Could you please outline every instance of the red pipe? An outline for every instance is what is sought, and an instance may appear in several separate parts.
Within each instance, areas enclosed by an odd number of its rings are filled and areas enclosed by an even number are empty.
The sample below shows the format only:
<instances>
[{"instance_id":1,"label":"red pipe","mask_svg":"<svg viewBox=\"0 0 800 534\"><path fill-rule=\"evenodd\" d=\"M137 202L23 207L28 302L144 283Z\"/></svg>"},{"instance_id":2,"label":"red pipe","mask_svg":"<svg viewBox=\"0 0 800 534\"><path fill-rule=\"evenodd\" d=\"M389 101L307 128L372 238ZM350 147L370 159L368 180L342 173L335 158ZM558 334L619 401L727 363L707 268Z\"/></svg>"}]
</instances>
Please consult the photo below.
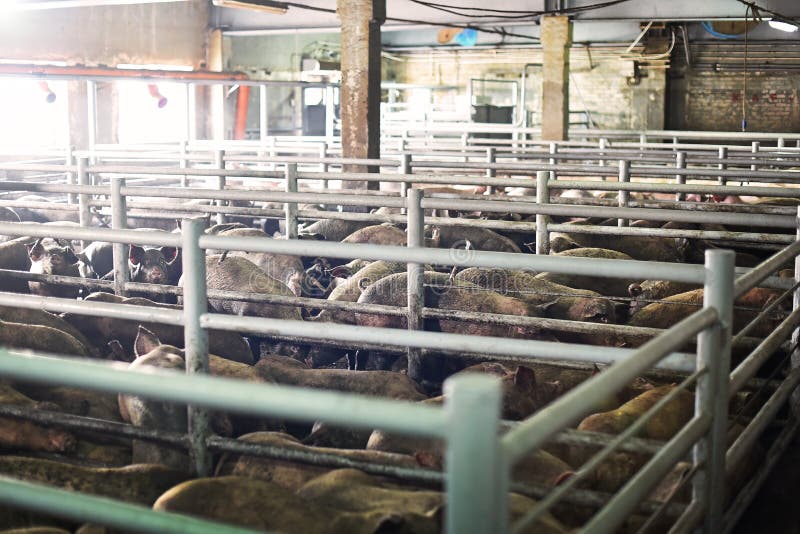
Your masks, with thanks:
<instances>
[{"instance_id":1,"label":"red pipe","mask_svg":"<svg viewBox=\"0 0 800 534\"><path fill-rule=\"evenodd\" d=\"M234 133L234 140L241 140L245 139L246 133L246 126L249 102L250 90L249 86L240 85L238 89L236 111Z\"/></svg>"}]
</instances>

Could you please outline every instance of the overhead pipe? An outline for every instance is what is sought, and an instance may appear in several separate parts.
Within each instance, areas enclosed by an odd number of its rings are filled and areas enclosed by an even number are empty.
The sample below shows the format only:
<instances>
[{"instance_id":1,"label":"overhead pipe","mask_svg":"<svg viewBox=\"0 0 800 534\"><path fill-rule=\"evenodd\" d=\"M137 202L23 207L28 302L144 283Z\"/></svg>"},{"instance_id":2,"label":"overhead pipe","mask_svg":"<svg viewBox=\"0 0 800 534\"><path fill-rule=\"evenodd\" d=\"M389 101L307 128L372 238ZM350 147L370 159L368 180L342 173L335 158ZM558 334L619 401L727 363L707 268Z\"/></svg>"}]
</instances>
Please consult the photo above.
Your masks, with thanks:
<instances>
[{"instance_id":1,"label":"overhead pipe","mask_svg":"<svg viewBox=\"0 0 800 534\"><path fill-rule=\"evenodd\" d=\"M29 76L56 79L60 78L73 80L78 79L89 79L99 81L110 81L124 79L147 81L153 81L166 80L176 82L201 82L216 83L229 81L233 84L249 80L248 76L243 73L233 72L214 72L202 70L194 71L183 71L136 69L120 69L105 67L68 66L0 64L0 76L24 77Z\"/></svg>"}]
</instances>

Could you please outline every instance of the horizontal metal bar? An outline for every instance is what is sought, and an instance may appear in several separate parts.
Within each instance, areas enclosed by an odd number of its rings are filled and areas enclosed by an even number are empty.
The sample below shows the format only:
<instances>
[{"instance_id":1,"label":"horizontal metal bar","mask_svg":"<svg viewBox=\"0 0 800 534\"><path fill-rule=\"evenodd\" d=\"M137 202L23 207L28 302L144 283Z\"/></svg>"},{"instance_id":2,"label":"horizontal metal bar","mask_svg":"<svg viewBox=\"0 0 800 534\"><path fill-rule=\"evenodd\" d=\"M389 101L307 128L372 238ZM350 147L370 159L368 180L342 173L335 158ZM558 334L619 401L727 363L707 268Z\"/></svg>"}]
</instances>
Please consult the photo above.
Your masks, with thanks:
<instances>
[{"instance_id":1,"label":"horizontal metal bar","mask_svg":"<svg viewBox=\"0 0 800 534\"><path fill-rule=\"evenodd\" d=\"M79 522L88 522L115 527L127 531L180 534L188 532L200 534L255 534L256 531L199 519L185 515L154 511L144 506L131 504L103 497L93 496L40 484L35 484L0 475L0 502L12 507L16 507L66 518Z\"/></svg>"},{"instance_id":2,"label":"horizontal metal bar","mask_svg":"<svg viewBox=\"0 0 800 534\"><path fill-rule=\"evenodd\" d=\"M409 336L406 330L400 329L355 326L332 323L315 323L257 317L243 317L215 314L206 314L201 317L201 323L204 328L241 331L308 339L323 339L334 338L340 341L389 345L436 350L471 352L508 357L548 359L603 363L614 363L618 365L636 356L637 351L630 349L515 339L421 331L415 332L414 336ZM672 353L682 345L678 345L659 363L660 368L686 372L694 371L695 363L691 354Z\"/></svg>"},{"instance_id":3,"label":"horizontal metal bar","mask_svg":"<svg viewBox=\"0 0 800 534\"><path fill-rule=\"evenodd\" d=\"M796 189L769 187L708 185L696 184L677 184L632 182L624 183L612 182L574 181L557 180L548 182L551 189L570 189L608 191L650 192L669 193L695 193L702 194L735 195L778 197L791 197L796 198L800 197L800 190ZM709 176L709 180L713 178Z\"/></svg>"},{"instance_id":4,"label":"horizontal metal bar","mask_svg":"<svg viewBox=\"0 0 800 534\"><path fill-rule=\"evenodd\" d=\"M739 467L741 463L764 431L769 425L800 383L800 368L793 368L778 388L761 408L757 414L727 451L726 458L726 463L729 473L735 468Z\"/></svg>"},{"instance_id":5,"label":"horizontal metal bar","mask_svg":"<svg viewBox=\"0 0 800 534\"><path fill-rule=\"evenodd\" d=\"M305 240L301 241L206 235L200 238L200 247L207 249L224 249L349 259L380 260L428 264L515 269L540 272L546 271L595 276L670 280L702 284L706 273L702 266L629 260L612 260L593 258L575 258L483 251L473 251L464 259L454 257L451 250L425 248L411 250L407 247L364 244L334 243ZM0 234L5 229L0 223Z\"/></svg>"},{"instance_id":6,"label":"horizontal metal bar","mask_svg":"<svg viewBox=\"0 0 800 534\"><path fill-rule=\"evenodd\" d=\"M58 237L72 240L101 241L123 243L135 243L145 245L181 247L181 235L160 231L152 231L116 230L104 228L83 228L72 226L66 226L32 223L16 223L0 222L0 235L6 235L40 237Z\"/></svg>"},{"instance_id":7,"label":"horizontal metal bar","mask_svg":"<svg viewBox=\"0 0 800 534\"><path fill-rule=\"evenodd\" d=\"M794 236L786 234L780 234L695 230L634 227L626 227L566 224L551 224L547 225L548 231L582 234L632 236L674 238L687 238L719 241L723 240L736 242L788 244L794 242Z\"/></svg>"},{"instance_id":8,"label":"horizontal metal bar","mask_svg":"<svg viewBox=\"0 0 800 534\"><path fill-rule=\"evenodd\" d=\"M784 453L793 442L800 425L800 420L793 418L790 423L773 442L765 458L760 460L760 469L739 492L729 507L724 519L723 534L729 534L736 525L741 514L748 509L749 505L758 493L761 487L780 459L784 457Z\"/></svg>"},{"instance_id":9,"label":"horizontal metal bar","mask_svg":"<svg viewBox=\"0 0 800 534\"><path fill-rule=\"evenodd\" d=\"M738 392L758 371L768 360L780 346L780 345L790 337L792 332L800 323L800 308L795 310L752 351L730 374L729 394L732 396Z\"/></svg>"},{"instance_id":10,"label":"horizontal metal bar","mask_svg":"<svg viewBox=\"0 0 800 534\"><path fill-rule=\"evenodd\" d=\"M708 414L703 413L696 416L673 437L662 450L658 453L641 469L637 472L600 512L593 517L591 521L583 526L584 530L596 533L613 533L636 507L638 502L646 497L648 493L663 477L684 455L689 448L697 442L708 429L711 418Z\"/></svg>"},{"instance_id":11,"label":"horizontal metal bar","mask_svg":"<svg viewBox=\"0 0 800 534\"><path fill-rule=\"evenodd\" d=\"M794 259L800 252L800 241L796 241L772 256L754 268L746 274L736 279L734 285L734 299L743 295L756 286L765 278L779 269L785 264Z\"/></svg>"},{"instance_id":12,"label":"horizontal metal bar","mask_svg":"<svg viewBox=\"0 0 800 534\"><path fill-rule=\"evenodd\" d=\"M385 430L400 433L445 438L446 418L441 408L418 404L264 383L252 383L232 379L150 370L146 372L127 369L127 365L105 364L98 362L19 353L0 348L0 374L19 380L78 387L101 392L137 395L170 402L183 403L218 410L312 422L319 420L350 427Z\"/></svg>"},{"instance_id":13,"label":"horizontal metal bar","mask_svg":"<svg viewBox=\"0 0 800 534\"><path fill-rule=\"evenodd\" d=\"M603 372L580 384L526 420L502 438L502 443L508 458L512 465L529 451L537 449L551 438L556 432L570 425L611 392L619 390L666 355L683 346L690 338L716 322L718 318L716 310L712 308L704 308L682 320L663 334L645 343L629 357Z\"/></svg>"}]
</instances>

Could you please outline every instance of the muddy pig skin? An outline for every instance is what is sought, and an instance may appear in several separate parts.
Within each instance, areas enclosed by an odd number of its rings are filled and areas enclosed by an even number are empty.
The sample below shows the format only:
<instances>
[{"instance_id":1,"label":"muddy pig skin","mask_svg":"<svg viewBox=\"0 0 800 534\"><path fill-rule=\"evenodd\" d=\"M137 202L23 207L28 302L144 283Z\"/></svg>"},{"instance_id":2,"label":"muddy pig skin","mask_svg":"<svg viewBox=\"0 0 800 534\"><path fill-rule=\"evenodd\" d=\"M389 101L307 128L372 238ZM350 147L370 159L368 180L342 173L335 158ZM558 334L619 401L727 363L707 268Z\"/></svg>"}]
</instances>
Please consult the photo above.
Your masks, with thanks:
<instances>
[{"instance_id":1,"label":"muddy pig skin","mask_svg":"<svg viewBox=\"0 0 800 534\"><path fill-rule=\"evenodd\" d=\"M501 269L469 268L457 273L456 279L471 283L483 288L491 289L501 294L520 299L528 305L531 315L538 316L543 315L550 318L606 324L617 323L616 306L612 301L593 291L573 288L554 283L527 272ZM555 331L551 333L560 341L577 342L587 342L600 345L616 345L620 343L616 337L603 334L584 334Z\"/></svg>"},{"instance_id":2,"label":"muddy pig skin","mask_svg":"<svg viewBox=\"0 0 800 534\"><path fill-rule=\"evenodd\" d=\"M276 355L271 355L257 362L255 368L261 378L277 383L317 389L324 389L404 400L422 400L426 397L415 382L403 374L387 371L366 371L357 373L336 369L311 369L305 364L289 358Z\"/></svg>"},{"instance_id":3,"label":"muddy pig skin","mask_svg":"<svg viewBox=\"0 0 800 534\"><path fill-rule=\"evenodd\" d=\"M552 232L550 236L550 250L556 253L571 249L586 247L593 248L609 248L626 254L636 260L670 262L680 262L684 260L683 251L686 245L685 240L666 238L631 236L615 236L610 240L608 236L589 234Z\"/></svg>"},{"instance_id":4,"label":"muddy pig skin","mask_svg":"<svg viewBox=\"0 0 800 534\"><path fill-rule=\"evenodd\" d=\"M273 278L285 284L295 296L302 296L305 274L302 259L298 256L273 253L256 253L240 251L231 251L227 255L244 257L252 262ZM258 237L266 239L272 239L264 232L254 228L235 228L218 232L219 236L248 237ZM223 254L224 251L210 250L209 254Z\"/></svg>"},{"instance_id":5,"label":"muddy pig skin","mask_svg":"<svg viewBox=\"0 0 800 534\"><path fill-rule=\"evenodd\" d=\"M75 448L77 441L74 435L64 430L57 428L48 428L25 420L0 417L0 449L11 449L50 452L66 452ZM47 403L39 403L19 392L6 383L0 382L0 404L33 408L52 409Z\"/></svg>"},{"instance_id":6,"label":"muddy pig skin","mask_svg":"<svg viewBox=\"0 0 800 534\"><path fill-rule=\"evenodd\" d=\"M160 497L154 506L154 510L187 514L262 531L279 532L290 534L328 534L332 533L351 534L434 534L439 532L439 522L434 518L411 514L387 514L380 510L358 513L343 511L328 505L322 500L307 500L271 482L243 477L227 476L188 481L171 489Z\"/></svg>"},{"instance_id":7,"label":"muddy pig skin","mask_svg":"<svg viewBox=\"0 0 800 534\"><path fill-rule=\"evenodd\" d=\"M632 316L628 324L632 326L641 326L655 328L668 328L700 309L703 302L703 289L698 289L669 297L662 302L653 303L644 307ZM736 300L734 304L734 322L733 327L734 333L742 328L756 317L758 312L780 295L779 291L760 288L754 288ZM778 312L778 317L774 313L765 321L760 321L754 328L750 335L761 337L766 337L773 331L781 321L782 312Z\"/></svg>"},{"instance_id":8,"label":"muddy pig skin","mask_svg":"<svg viewBox=\"0 0 800 534\"><path fill-rule=\"evenodd\" d=\"M142 323L109 317L89 317L82 314L62 314L63 320L100 345L106 346L112 340L119 340L128 356L127 361L133 361L133 346L141 326L154 333L163 343L182 347L184 342L183 329L179 327L160 323ZM209 352L224 358L251 365L254 361L249 345L237 332L208 329ZM159 303L140 297L123 298L109 293L98 292L88 295L84 300L88 302L107 302L181 310L181 306ZM3 311L0 307L0 319Z\"/></svg>"},{"instance_id":9,"label":"muddy pig skin","mask_svg":"<svg viewBox=\"0 0 800 534\"><path fill-rule=\"evenodd\" d=\"M464 248L466 241L470 241L471 249L476 250L519 253L522 252L517 245L510 239L488 229L467 227L441 226L431 226L431 231L438 232L439 238L439 248Z\"/></svg>"},{"instance_id":10,"label":"muddy pig skin","mask_svg":"<svg viewBox=\"0 0 800 534\"><path fill-rule=\"evenodd\" d=\"M37 325L50 327L61 331L73 337L89 351L92 357L99 357L100 354L95 345L78 329L57 315L38 309L17 308L6 306L0 306L0 320L13 323L20 323L28 325Z\"/></svg>"},{"instance_id":11,"label":"muddy pig skin","mask_svg":"<svg viewBox=\"0 0 800 534\"><path fill-rule=\"evenodd\" d=\"M272 482L291 491L295 491L308 481L335 468L331 467L311 465L293 461L252 456L244 454L227 454L220 460L215 476L243 476ZM304 445L288 434L276 432L257 432L238 437L239 441L299 451L305 453L330 455L355 462L377 463L407 468L432 467L412 455L408 455L364 450L350 450L331 448L321 448Z\"/></svg>"},{"instance_id":12,"label":"muddy pig skin","mask_svg":"<svg viewBox=\"0 0 800 534\"><path fill-rule=\"evenodd\" d=\"M630 313L634 315L637 311L652 303L648 301L664 300L669 297L701 288L698 284L659 280L648 280L640 283L631 284L628 289L628 294L632 297Z\"/></svg>"},{"instance_id":13,"label":"muddy pig skin","mask_svg":"<svg viewBox=\"0 0 800 534\"><path fill-rule=\"evenodd\" d=\"M65 355L92 358L92 351L69 334L58 329L46 326L7 322L0 320L0 344L10 348L35 350L35 351L55 353Z\"/></svg>"},{"instance_id":14,"label":"muddy pig skin","mask_svg":"<svg viewBox=\"0 0 800 534\"><path fill-rule=\"evenodd\" d=\"M384 224L369 226L360 229L345 237L342 241L344 243L360 243L364 244L368 243L395 246L406 246L406 236L405 232L396 226L386 223Z\"/></svg>"},{"instance_id":15,"label":"muddy pig skin","mask_svg":"<svg viewBox=\"0 0 800 534\"><path fill-rule=\"evenodd\" d=\"M444 516L444 496L441 492L418 489L392 484L354 469L338 469L309 482L297 492L299 496L319 502L323 502L340 510L365 512L379 510L387 514L402 513L414 513L425 516L435 516L441 521ZM534 532L542 534L557 534L567 531L551 514L547 513L524 532ZM512 523L524 515L525 511L536 505L535 501L515 494L509 494L509 510ZM437 528L441 529L443 525L439 524Z\"/></svg>"},{"instance_id":16,"label":"muddy pig skin","mask_svg":"<svg viewBox=\"0 0 800 534\"><path fill-rule=\"evenodd\" d=\"M31 262L30 272L37 274L57 275L75 277L81 277L84 266L68 244L62 245L51 239L38 239L29 250L29 255ZM28 285L31 293L36 295L76 299L80 292L80 288L75 286L66 286L42 282L29 281Z\"/></svg>"},{"instance_id":17,"label":"muddy pig skin","mask_svg":"<svg viewBox=\"0 0 800 534\"><path fill-rule=\"evenodd\" d=\"M301 234L309 235L319 235L326 241L341 241L358 230L371 225L369 222L349 221L334 219L323 219L304 227L300 231Z\"/></svg>"},{"instance_id":18,"label":"muddy pig skin","mask_svg":"<svg viewBox=\"0 0 800 534\"><path fill-rule=\"evenodd\" d=\"M546 280L561 285L578 289L585 289L595 291L603 295L628 297L628 287L637 281L612 277L596 277L547 272L538 274L537 278ZM594 248L579 248L552 254L556 256L627 260L632 259L629 255L608 249Z\"/></svg>"}]
</instances>

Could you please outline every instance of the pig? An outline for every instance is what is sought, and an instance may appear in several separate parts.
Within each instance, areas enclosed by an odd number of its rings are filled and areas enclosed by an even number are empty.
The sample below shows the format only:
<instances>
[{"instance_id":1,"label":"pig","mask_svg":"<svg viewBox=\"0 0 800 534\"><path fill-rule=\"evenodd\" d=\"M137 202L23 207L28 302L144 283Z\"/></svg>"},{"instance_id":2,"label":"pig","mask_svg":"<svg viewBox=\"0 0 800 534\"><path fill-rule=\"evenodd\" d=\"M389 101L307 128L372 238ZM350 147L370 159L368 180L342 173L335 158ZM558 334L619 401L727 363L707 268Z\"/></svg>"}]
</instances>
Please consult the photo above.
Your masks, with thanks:
<instances>
[{"instance_id":1,"label":"pig","mask_svg":"<svg viewBox=\"0 0 800 534\"><path fill-rule=\"evenodd\" d=\"M16 323L0 320L0 344L9 348L22 349L28 349L47 353L51 352L62 355L90 358L94 355L92 351L71 335L56 328L41 325Z\"/></svg>"},{"instance_id":2,"label":"pig","mask_svg":"<svg viewBox=\"0 0 800 534\"><path fill-rule=\"evenodd\" d=\"M640 236L615 236L611 238L605 235L581 233L570 233L550 232L550 251L555 252L562 252L566 250L585 247L596 248L609 248L624 253L637 260L667 262L680 262L684 260L685 249L688 243L684 238L664 238Z\"/></svg>"},{"instance_id":3,"label":"pig","mask_svg":"<svg viewBox=\"0 0 800 534\"><path fill-rule=\"evenodd\" d=\"M456 279L471 283L483 288L490 289L504 295L516 297L527 304L532 315L543 315L550 318L575 321L592 322L604 324L615 323L617 319L616 306L613 302L592 291L572 288L554 283L527 272L498 269L468 268L456 274ZM563 331L552 332L559 340L585 342L601 344L617 344L618 340L603 334L573 333Z\"/></svg>"},{"instance_id":4,"label":"pig","mask_svg":"<svg viewBox=\"0 0 800 534\"><path fill-rule=\"evenodd\" d=\"M81 344L90 354L92 358L100 358L100 352L92 341L77 328L72 325L59 316L40 309L20 308L5 306L0 306L0 320L12 323L20 323L26 325L35 325L49 327L55 329L71 336Z\"/></svg>"},{"instance_id":5,"label":"pig","mask_svg":"<svg viewBox=\"0 0 800 534\"><path fill-rule=\"evenodd\" d=\"M631 326L640 326L652 328L668 328L701 308L703 303L703 289L697 289L668 297L659 302L647 305L638 310L627 323ZM754 288L734 301L734 321L733 328L734 332L738 331L757 316L758 312L780 295L779 291L762 288ZM759 321L750 334L761 338L768 336L777 326L781 321L788 303L784 303L783 311L779 308L777 313L770 316L765 320Z\"/></svg>"},{"instance_id":6,"label":"pig","mask_svg":"<svg viewBox=\"0 0 800 534\"><path fill-rule=\"evenodd\" d=\"M19 271L29 271L31 267L31 262L28 248L25 244L26 239L16 239L14 240L0 243L0 269L5 269ZM0 273L0 290L18 293L29 293L29 285L26 280L11 278L4 278Z\"/></svg>"},{"instance_id":7,"label":"pig","mask_svg":"<svg viewBox=\"0 0 800 534\"><path fill-rule=\"evenodd\" d=\"M300 235L311 236L317 235L328 241L341 241L356 231L371 225L369 222L353 221L349 221L338 219L322 219L300 229Z\"/></svg>"},{"instance_id":8,"label":"pig","mask_svg":"<svg viewBox=\"0 0 800 534\"><path fill-rule=\"evenodd\" d=\"M73 450L76 446L77 440L73 434L60 428L50 428L22 419L0 417L0 449L11 449L61 453ZM40 403L24 395L4 382L0 382L0 404L25 407L37 409L52 409L51 403Z\"/></svg>"},{"instance_id":9,"label":"pig","mask_svg":"<svg viewBox=\"0 0 800 534\"><path fill-rule=\"evenodd\" d=\"M478 250L504 252L517 253L521 252L520 248L510 239L488 229L473 227L441 226L430 226L429 230L438 233L438 248L459 248L468 241L471 249Z\"/></svg>"},{"instance_id":10,"label":"pig","mask_svg":"<svg viewBox=\"0 0 800 534\"><path fill-rule=\"evenodd\" d=\"M68 222L79 223L79 215L77 209L69 210L38 208L26 208L16 207L12 209L17 215L19 221L42 223L51 222ZM56 206L64 204L39 195L25 195L17 198L18 201L35 202Z\"/></svg>"},{"instance_id":11,"label":"pig","mask_svg":"<svg viewBox=\"0 0 800 534\"><path fill-rule=\"evenodd\" d=\"M305 287L305 272L302 260L299 256L273 253L252 253L240 251L234 251L227 253L231 256L240 256L248 259L260 268L268 275L286 285L296 297L303 296ZM271 238L260 230L249 228L236 228L220 232L218 235L223 236L254 237ZM212 254L216 251L208 251Z\"/></svg>"},{"instance_id":12,"label":"pig","mask_svg":"<svg viewBox=\"0 0 800 534\"><path fill-rule=\"evenodd\" d=\"M601 277L574 275L559 273L550 272L546 273L539 273L536 278L549 281L564 286L580 289L593 290L603 295L625 297L629 294L628 287L636 281L612 277ZM578 248L552 254L556 256L594 258L621 260L628 260L633 259L626 254L608 249L590 248Z\"/></svg>"},{"instance_id":13,"label":"pig","mask_svg":"<svg viewBox=\"0 0 800 534\"><path fill-rule=\"evenodd\" d=\"M393 225L387 223L384 224L369 226L362 228L354 232L342 239L342 243L367 243L397 246L406 246L406 235L404 231Z\"/></svg>"},{"instance_id":14,"label":"pig","mask_svg":"<svg viewBox=\"0 0 800 534\"><path fill-rule=\"evenodd\" d=\"M290 491L295 491L314 478L335 468L319 465L307 465L300 461L267 458L240 454L227 454L220 460L215 475L220 476L242 476L271 481ZM354 462L378 463L400 467L413 468L425 466L425 458L416 458L412 455L389 453L379 451L353 450L313 447L302 444L295 438L285 433L277 432L257 432L238 437L239 441L316 454L322 454L350 460Z\"/></svg>"},{"instance_id":15,"label":"pig","mask_svg":"<svg viewBox=\"0 0 800 534\"><path fill-rule=\"evenodd\" d=\"M424 274L426 307L509 315L528 316L534 312L521 300L502 295L493 291L476 291L475 285L458 280L452 281L448 275L429 271ZM535 339L540 337L539 330L526 327L505 325L500 323L474 323L448 319L430 320L426 321L425 329L453 333L468 333L476 335ZM364 290L359 298L358 303L403 306L407 305L407 273L398 273L384 277ZM443 358L425 357L424 362L426 369L422 375L432 382L441 382L448 376L464 367L463 363L454 358ZM358 313L356 317L357 323L362 326L397 328L407 328L406 317ZM369 355L361 351L349 362L351 368L364 369ZM387 368L391 363L382 360L380 367Z\"/></svg>"},{"instance_id":16,"label":"pig","mask_svg":"<svg viewBox=\"0 0 800 534\"><path fill-rule=\"evenodd\" d=\"M654 301L663 300L674 295L694 290L701 287L697 284L660 280L648 280L640 283L634 283L629 286L628 293L632 298L630 312L631 316L641 309Z\"/></svg>"},{"instance_id":17,"label":"pig","mask_svg":"<svg viewBox=\"0 0 800 534\"><path fill-rule=\"evenodd\" d=\"M207 288L212 290L260 293L292 297L292 292L281 282L271 277L252 262L242 257L227 257L220 255L206 256ZM299 308L291 306L264 303L240 302L227 299L209 299L209 306L211 311L243 316L252 316L296 320L302 320L302 315ZM307 348L293 344L280 344L272 350L293 355L297 358L304 359L307 353ZM255 358L260 357L260 347L264 337L253 335L248 337Z\"/></svg>"},{"instance_id":18,"label":"pig","mask_svg":"<svg viewBox=\"0 0 800 534\"><path fill-rule=\"evenodd\" d=\"M167 431L180 432L187 432L187 412L185 406L173 403L150 400L138 397L120 394L118 398L120 414L124 420L136 426ZM183 372L185 368L184 352L174 346L162 344L154 334L141 327L135 345L137 359L129 365L129 369L136 370L151 368ZM139 463L158 463L183 470L190 470L189 459L185 450L175 450L159 445L134 439L133 446L133 461ZM253 381L262 381L252 370L250 366L221 359L209 354L209 369L211 374L237 378L244 378ZM225 414L212 414L212 427L219 435L231 435L234 431L232 422Z\"/></svg>"},{"instance_id":19,"label":"pig","mask_svg":"<svg viewBox=\"0 0 800 534\"><path fill-rule=\"evenodd\" d=\"M99 345L106 345L113 340L118 340L127 354L133 354L134 343L139 331L140 325L157 335L164 343L183 347L184 335L182 327L153 322L143 323L110 317L95 317L66 313L61 315L65 322L86 337L93 339ZM248 344L237 332L209 329L208 333L209 351L221 357L237 362L252 364L255 360ZM84 300L88 302L106 302L180 310L181 306L159 303L140 297L125 298L107 293L97 292L87 296ZM133 358L126 357L124 361L132 361ZM0 319L4 318L0 307Z\"/></svg>"},{"instance_id":20,"label":"pig","mask_svg":"<svg viewBox=\"0 0 800 534\"><path fill-rule=\"evenodd\" d=\"M30 273L76 277L93 277L90 270L75 254L69 244L51 239L37 239L29 249L29 257L31 261ZM28 285L31 293L38 295L73 299L78 297L81 291L80 286L69 286L37 281L30 281Z\"/></svg>"},{"instance_id":21,"label":"pig","mask_svg":"<svg viewBox=\"0 0 800 534\"><path fill-rule=\"evenodd\" d=\"M272 382L315 389L322 389L349 392L364 395L385 397L404 400L422 400L426 397L417 383L404 375L387 371L367 371L360 373L351 373L346 370L332 369L311 369L305 364L287 357L272 355L262 358L254 367L259 376Z\"/></svg>"},{"instance_id":22,"label":"pig","mask_svg":"<svg viewBox=\"0 0 800 534\"><path fill-rule=\"evenodd\" d=\"M346 532L350 534L374 534L380 532L434 534L440 530L438 520L415 514L388 514L380 510L358 513L343 511L320 500L304 499L269 481L233 476L197 479L178 485L162 495L154 505L154 510L187 514L260 531L281 532L302 532L306 534L320 534L334 532ZM226 505L220 506L223 501Z\"/></svg>"}]
</instances>

